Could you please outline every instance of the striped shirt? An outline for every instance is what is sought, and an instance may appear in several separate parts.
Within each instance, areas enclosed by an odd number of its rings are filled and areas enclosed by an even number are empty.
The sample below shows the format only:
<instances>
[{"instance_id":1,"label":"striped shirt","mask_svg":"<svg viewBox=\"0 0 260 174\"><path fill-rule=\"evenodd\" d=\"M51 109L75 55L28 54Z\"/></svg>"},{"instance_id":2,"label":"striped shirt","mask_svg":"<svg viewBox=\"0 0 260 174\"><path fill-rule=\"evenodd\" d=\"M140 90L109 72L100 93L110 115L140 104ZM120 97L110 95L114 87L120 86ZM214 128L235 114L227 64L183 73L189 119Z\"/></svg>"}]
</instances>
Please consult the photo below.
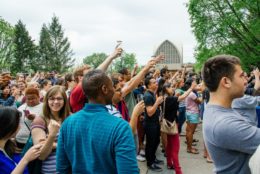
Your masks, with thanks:
<instances>
[{"instance_id":1,"label":"striped shirt","mask_svg":"<svg viewBox=\"0 0 260 174\"><path fill-rule=\"evenodd\" d=\"M51 174L56 173L56 149L52 151L47 158L43 161L42 162L42 168L41 173L44 174ZM38 117L33 121L31 129L38 128L43 129L46 133L47 131L47 127L45 122L42 117ZM59 133L56 136L55 141L56 143L59 135Z\"/></svg>"},{"instance_id":2,"label":"striped shirt","mask_svg":"<svg viewBox=\"0 0 260 174\"><path fill-rule=\"evenodd\" d=\"M106 109L107 108L109 113L114 116L120 118L122 118L122 116L118 110L119 109L116 109L112 104L110 105L106 105Z\"/></svg>"}]
</instances>

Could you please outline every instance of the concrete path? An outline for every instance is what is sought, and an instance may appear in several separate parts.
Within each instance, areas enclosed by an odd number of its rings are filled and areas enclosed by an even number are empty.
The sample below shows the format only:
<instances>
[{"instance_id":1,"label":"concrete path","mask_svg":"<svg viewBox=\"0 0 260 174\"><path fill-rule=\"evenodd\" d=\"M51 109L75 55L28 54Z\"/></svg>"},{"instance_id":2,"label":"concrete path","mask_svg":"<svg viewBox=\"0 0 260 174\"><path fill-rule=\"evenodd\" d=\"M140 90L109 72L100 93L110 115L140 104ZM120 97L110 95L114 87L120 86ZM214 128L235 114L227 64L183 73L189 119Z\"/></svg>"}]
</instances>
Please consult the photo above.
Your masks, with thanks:
<instances>
[{"instance_id":1,"label":"concrete path","mask_svg":"<svg viewBox=\"0 0 260 174\"><path fill-rule=\"evenodd\" d=\"M209 174L213 173L213 164L209 163L207 163L205 158L203 158L203 145L202 128L200 123L198 127L194 137L200 141L197 144L196 148L198 148L200 153L195 155L194 154L190 154L186 152L186 147L185 140L186 142L185 136L181 136L181 147L179 155L180 163L182 170L184 174ZM168 170L166 164L166 159L161 152L161 148L159 147L156 155L158 159L163 159L165 164L160 166L163 167L163 172L153 172L147 169L146 164L146 162L139 162L138 164L141 171L139 172L142 174L153 174L160 173L167 174L171 174L175 173L174 170ZM185 131L185 126L184 129Z\"/></svg>"}]
</instances>

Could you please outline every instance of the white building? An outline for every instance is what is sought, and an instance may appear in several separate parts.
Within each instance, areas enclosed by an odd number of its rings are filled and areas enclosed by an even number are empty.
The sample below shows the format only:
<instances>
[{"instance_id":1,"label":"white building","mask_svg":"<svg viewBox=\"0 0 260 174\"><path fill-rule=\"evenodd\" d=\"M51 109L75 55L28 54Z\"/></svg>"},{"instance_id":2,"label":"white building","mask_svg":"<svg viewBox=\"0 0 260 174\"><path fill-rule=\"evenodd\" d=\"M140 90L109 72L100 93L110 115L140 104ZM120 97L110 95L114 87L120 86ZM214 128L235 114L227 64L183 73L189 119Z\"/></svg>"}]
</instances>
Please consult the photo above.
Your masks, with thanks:
<instances>
[{"instance_id":1,"label":"white building","mask_svg":"<svg viewBox=\"0 0 260 174\"><path fill-rule=\"evenodd\" d=\"M182 46L179 47L179 48L174 45L173 43L168 40L165 40L158 46L154 53L155 57L156 56L160 54L164 54L165 55L165 59L157 64L156 67L157 69L161 69L162 68L166 65L167 66L169 70L176 70L181 69L181 68L183 64L183 53Z\"/></svg>"}]
</instances>

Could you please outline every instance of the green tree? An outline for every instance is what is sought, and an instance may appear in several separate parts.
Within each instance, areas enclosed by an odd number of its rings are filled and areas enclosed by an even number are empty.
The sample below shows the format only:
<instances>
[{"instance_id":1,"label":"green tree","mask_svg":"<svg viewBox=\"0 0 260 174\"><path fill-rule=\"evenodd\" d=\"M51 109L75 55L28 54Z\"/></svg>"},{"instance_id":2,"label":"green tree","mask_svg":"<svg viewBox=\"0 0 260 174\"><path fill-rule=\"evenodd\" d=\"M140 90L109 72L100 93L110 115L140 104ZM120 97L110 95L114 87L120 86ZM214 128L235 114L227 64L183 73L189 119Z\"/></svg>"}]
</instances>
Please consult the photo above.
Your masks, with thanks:
<instances>
[{"instance_id":1,"label":"green tree","mask_svg":"<svg viewBox=\"0 0 260 174\"><path fill-rule=\"evenodd\" d=\"M137 62L136 57L134 53L124 53L122 56L122 57L115 61L114 65L113 66L113 71L117 72L118 71L123 68L127 68L131 70L132 70Z\"/></svg>"},{"instance_id":2,"label":"green tree","mask_svg":"<svg viewBox=\"0 0 260 174\"><path fill-rule=\"evenodd\" d=\"M23 72L29 72L34 71L38 68L34 66L36 55L36 47L26 28L24 24L23 24L21 20L19 20L17 24L15 26L15 31L14 46L15 44L14 53L14 59L12 59L11 66L11 71L12 73Z\"/></svg>"},{"instance_id":3,"label":"green tree","mask_svg":"<svg viewBox=\"0 0 260 174\"><path fill-rule=\"evenodd\" d=\"M13 41L14 37L14 26L13 28L10 24L0 17L0 65L1 69L10 69L11 64L11 60L12 60L14 56L13 51L14 53L14 45Z\"/></svg>"},{"instance_id":4,"label":"green tree","mask_svg":"<svg viewBox=\"0 0 260 174\"><path fill-rule=\"evenodd\" d=\"M50 37L51 43L51 47L49 47L49 43L48 42L50 41L46 41L48 44L46 47L46 54L47 56L50 52L51 54L51 55L50 59L48 59L51 64L47 64L48 66L50 65L50 69L55 70L62 73L67 71L67 70L73 66L75 59L72 58L73 54L73 52L70 47L70 43L67 37L64 36L64 31L59 21L58 17L54 16L51 23L48 28L48 30L49 36L46 36L46 39L50 39L47 37Z\"/></svg>"},{"instance_id":5,"label":"green tree","mask_svg":"<svg viewBox=\"0 0 260 174\"><path fill-rule=\"evenodd\" d=\"M51 39L47 26L44 23L43 25L40 33L39 48L39 54L41 65L40 63L39 69L45 71L49 71L53 70L52 64L53 65L54 63L54 59L53 61L52 55L54 52L54 48L53 50Z\"/></svg>"},{"instance_id":6,"label":"green tree","mask_svg":"<svg viewBox=\"0 0 260 174\"><path fill-rule=\"evenodd\" d=\"M86 64L90 65L94 68L97 68L103 61L104 63L104 60L109 56L104 53L93 53L92 55L88 56L87 57L83 59L83 63Z\"/></svg>"},{"instance_id":7,"label":"green tree","mask_svg":"<svg viewBox=\"0 0 260 174\"><path fill-rule=\"evenodd\" d=\"M190 0L188 4L188 11L190 15L191 23L192 28L198 43L195 53L196 61L196 67L200 68L207 59L212 56L218 54L231 54L240 57L241 60L244 67L247 68L251 65L259 65L260 63L260 24L260 4L258 0L214 0L210 1L204 0Z\"/></svg>"}]
</instances>

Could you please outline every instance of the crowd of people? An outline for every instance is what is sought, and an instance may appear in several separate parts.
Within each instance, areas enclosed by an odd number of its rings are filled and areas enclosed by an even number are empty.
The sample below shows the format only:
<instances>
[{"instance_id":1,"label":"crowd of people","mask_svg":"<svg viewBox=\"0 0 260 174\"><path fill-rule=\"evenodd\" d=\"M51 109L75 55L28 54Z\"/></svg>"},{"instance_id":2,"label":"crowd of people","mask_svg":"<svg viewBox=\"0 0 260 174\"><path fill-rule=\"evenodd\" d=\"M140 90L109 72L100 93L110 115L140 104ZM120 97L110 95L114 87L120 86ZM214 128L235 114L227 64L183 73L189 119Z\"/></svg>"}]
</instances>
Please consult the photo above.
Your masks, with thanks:
<instances>
[{"instance_id":1,"label":"crowd of people","mask_svg":"<svg viewBox=\"0 0 260 174\"><path fill-rule=\"evenodd\" d=\"M37 73L33 75L26 75L19 72L14 79L9 72L3 72L0 77L0 118L1 122L0 131L0 173L33 173L37 170L42 173L140 173L137 161L145 162L149 170L159 172L163 171L164 160L156 158L156 152L161 141L163 154L166 158L166 165L169 170L175 170L175 174L183 174L179 160L180 136L186 136L187 152L193 155L201 153L193 146L199 141L193 137L198 124L203 121L203 132L205 144L203 154L207 161L214 164L216 173L250 173L249 162L251 156L257 151L251 161L251 170L258 171L254 161L259 155L260 150L256 151L260 143L260 130L258 124L256 108L260 102L260 74L258 68L247 75L241 68L239 58L232 56L222 55L211 58L204 65L201 74L188 71L185 67L174 72L169 71L166 67L158 70L153 67L163 59L165 55L153 56L138 73L136 67L131 71L125 67L116 73L108 74L107 69L112 62L122 54L122 48L116 48L114 52L95 69L88 65L84 65L67 74L61 75L54 71L47 73ZM162 118L172 123L176 123L177 133L171 134L161 131ZM186 128L184 132L184 123Z\"/></svg>"}]
</instances>

